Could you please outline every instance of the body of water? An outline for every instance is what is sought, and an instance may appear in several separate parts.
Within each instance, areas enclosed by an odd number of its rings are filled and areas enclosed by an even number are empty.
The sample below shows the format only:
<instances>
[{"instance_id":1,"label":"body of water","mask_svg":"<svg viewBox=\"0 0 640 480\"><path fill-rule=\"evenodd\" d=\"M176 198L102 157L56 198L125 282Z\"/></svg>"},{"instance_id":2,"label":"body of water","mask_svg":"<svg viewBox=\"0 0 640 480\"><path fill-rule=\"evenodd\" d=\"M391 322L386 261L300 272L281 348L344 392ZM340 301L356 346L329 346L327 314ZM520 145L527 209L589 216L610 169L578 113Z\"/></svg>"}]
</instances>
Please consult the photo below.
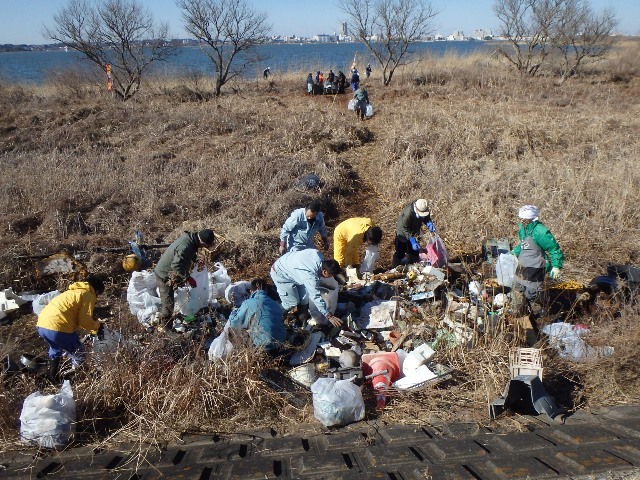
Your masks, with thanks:
<instances>
[{"instance_id":1,"label":"body of water","mask_svg":"<svg viewBox=\"0 0 640 480\"><path fill-rule=\"evenodd\" d=\"M270 67L272 75L294 72L304 73L330 70L348 72L355 56L359 67L363 71L366 63L371 63L373 68L377 69L376 64L364 45L357 43L340 43L338 44L270 44L257 46L250 54L257 56L261 59L245 71L245 77L252 78L261 75L264 68ZM0 81L15 83L43 83L53 74L86 67L87 62L79 52L69 51L0 52ZM194 72L210 75L213 70L212 63L199 47L179 47L174 55L166 61L155 64L153 69L156 74L177 75ZM491 53L494 49L485 43L477 41L459 41L455 42L423 42L414 44L410 49L413 54L428 54L442 56L449 52L460 55L482 52Z\"/></svg>"}]
</instances>

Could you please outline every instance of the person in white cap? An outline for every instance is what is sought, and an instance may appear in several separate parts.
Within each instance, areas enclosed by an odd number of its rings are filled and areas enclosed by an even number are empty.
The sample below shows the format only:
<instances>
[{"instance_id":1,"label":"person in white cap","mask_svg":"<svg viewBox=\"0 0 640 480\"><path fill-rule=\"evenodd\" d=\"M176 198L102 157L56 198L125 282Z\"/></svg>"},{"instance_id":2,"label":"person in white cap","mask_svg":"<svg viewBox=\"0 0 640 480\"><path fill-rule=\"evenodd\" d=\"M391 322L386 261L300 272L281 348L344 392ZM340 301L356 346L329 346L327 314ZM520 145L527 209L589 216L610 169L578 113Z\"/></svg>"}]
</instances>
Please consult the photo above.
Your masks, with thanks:
<instances>
[{"instance_id":1,"label":"person in white cap","mask_svg":"<svg viewBox=\"0 0 640 480\"><path fill-rule=\"evenodd\" d=\"M431 219L429 206L427 200L423 199L417 199L404 207L397 221L396 227L395 248L392 265L394 267L402 263L406 255L408 264L419 262L419 256L420 246L417 237L420 233L421 228L424 224L431 232L435 232L435 227Z\"/></svg>"},{"instance_id":2,"label":"person in white cap","mask_svg":"<svg viewBox=\"0 0 640 480\"><path fill-rule=\"evenodd\" d=\"M519 209L518 216L521 221L519 225L519 245L514 248L513 252L518 258L518 267L514 281L524 288L524 296L530 302L535 301L546 273L553 279L558 279L563 265L564 255L558 243L547 227L538 219L539 212L537 207L532 205L525 205Z\"/></svg>"}]
</instances>

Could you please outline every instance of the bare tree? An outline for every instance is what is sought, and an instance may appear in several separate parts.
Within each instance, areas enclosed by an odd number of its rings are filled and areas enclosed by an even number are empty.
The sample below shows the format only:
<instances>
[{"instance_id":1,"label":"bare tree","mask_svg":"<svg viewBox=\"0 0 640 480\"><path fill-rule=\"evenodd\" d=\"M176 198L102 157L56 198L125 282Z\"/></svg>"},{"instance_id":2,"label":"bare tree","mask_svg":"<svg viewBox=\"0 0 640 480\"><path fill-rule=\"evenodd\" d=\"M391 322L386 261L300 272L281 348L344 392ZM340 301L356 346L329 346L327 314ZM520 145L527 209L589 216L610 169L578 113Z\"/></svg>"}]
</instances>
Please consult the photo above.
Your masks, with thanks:
<instances>
[{"instance_id":1,"label":"bare tree","mask_svg":"<svg viewBox=\"0 0 640 480\"><path fill-rule=\"evenodd\" d=\"M93 2L89 0L70 0L54 15L54 26L44 28L44 33L47 37L79 52L107 73L109 63L115 93L124 100L131 98L140 88L142 76L154 62L164 60L176 50L168 42L168 24L156 25L151 14L135 0L106 0Z\"/></svg>"},{"instance_id":2,"label":"bare tree","mask_svg":"<svg viewBox=\"0 0 640 480\"><path fill-rule=\"evenodd\" d=\"M605 57L614 45L613 30L617 23L615 16L610 9L597 14L593 11L587 0L497 0L493 8L501 25L501 35L507 38L511 48L498 47L497 52L502 56L523 75L535 76L546 62L551 69L559 70L563 80L575 74L581 64L591 61L596 61Z\"/></svg>"},{"instance_id":3,"label":"bare tree","mask_svg":"<svg viewBox=\"0 0 640 480\"><path fill-rule=\"evenodd\" d=\"M342 9L347 16L349 31L353 35L368 48L382 69L384 86L388 86L391 82L396 69L400 66L408 63L411 45L432 33L434 18L438 13L427 0L343 0Z\"/></svg>"},{"instance_id":4,"label":"bare tree","mask_svg":"<svg viewBox=\"0 0 640 480\"><path fill-rule=\"evenodd\" d=\"M580 0L567 1L560 25L554 37L554 46L559 54L558 66L561 82L576 74L582 65L596 62L606 57L616 44L617 38L612 34L618 23L615 13L610 9L606 9L599 13L594 13L589 4Z\"/></svg>"},{"instance_id":5,"label":"bare tree","mask_svg":"<svg viewBox=\"0 0 640 480\"><path fill-rule=\"evenodd\" d=\"M202 43L203 50L214 65L216 75L215 80L215 95L220 96L222 86L235 77L239 75L250 65L259 59L249 58L246 53L265 39L272 27L267 23L266 13L262 13L252 9L245 0L177 0L178 7L182 9L186 30L194 37Z\"/></svg>"}]
</instances>

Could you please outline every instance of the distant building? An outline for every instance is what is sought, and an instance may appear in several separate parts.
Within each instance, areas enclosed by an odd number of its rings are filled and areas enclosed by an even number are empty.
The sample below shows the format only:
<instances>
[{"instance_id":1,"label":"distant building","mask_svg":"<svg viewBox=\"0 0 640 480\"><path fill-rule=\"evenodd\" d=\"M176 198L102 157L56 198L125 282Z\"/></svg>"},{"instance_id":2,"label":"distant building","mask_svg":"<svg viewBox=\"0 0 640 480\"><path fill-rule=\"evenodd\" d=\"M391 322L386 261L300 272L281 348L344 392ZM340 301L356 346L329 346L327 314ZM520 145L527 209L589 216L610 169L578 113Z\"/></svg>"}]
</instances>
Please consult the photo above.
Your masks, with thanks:
<instances>
[{"instance_id":1,"label":"distant building","mask_svg":"<svg viewBox=\"0 0 640 480\"><path fill-rule=\"evenodd\" d=\"M336 42L337 40L337 36L335 35L322 34L318 34L313 37L313 40L319 43L327 43Z\"/></svg>"},{"instance_id":2,"label":"distant building","mask_svg":"<svg viewBox=\"0 0 640 480\"><path fill-rule=\"evenodd\" d=\"M340 35L344 36L348 36L348 26L347 22L341 22L339 26L339 31Z\"/></svg>"},{"instance_id":3,"label":"distant building","mask_svg":"<svg viewBox=\"0 0 640 480\"><path fill-rule=\"evenodd\" d=\"M473 32L472 38L478 40L489 40L493 39L493 35L491 30L478 29Z\"/></svg>"},{"instance_id":4,"label":"distant building","mask_svg":"<svg viewBox=\"0 0 640 480\"><path fill-rule=\"evenodd\" d=\"M434 40L437 41L443 41L447 38L440 33L436 33L434 36Z\"/></svg>"},{"instance_id":5,"label":"distant building","mask_svg":"<svg viewBox=\"0 0 640 480\"><path fill-rule=\"evenodd\" d=\"M463 31L454 31L452 34L447 37L447 40L450 41L460 41L465 39Z\"/></svg>"}]
</instances>

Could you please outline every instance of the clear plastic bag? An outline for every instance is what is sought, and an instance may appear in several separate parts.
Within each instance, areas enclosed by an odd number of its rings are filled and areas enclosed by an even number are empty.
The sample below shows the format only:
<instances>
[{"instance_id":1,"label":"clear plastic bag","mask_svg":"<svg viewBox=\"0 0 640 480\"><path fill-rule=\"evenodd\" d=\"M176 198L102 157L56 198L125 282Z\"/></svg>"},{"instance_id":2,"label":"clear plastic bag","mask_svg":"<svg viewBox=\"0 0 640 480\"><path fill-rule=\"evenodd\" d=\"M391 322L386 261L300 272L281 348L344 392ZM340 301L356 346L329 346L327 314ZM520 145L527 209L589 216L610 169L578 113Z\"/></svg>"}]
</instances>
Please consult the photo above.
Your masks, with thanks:
<instances>
[{"instance_id":1,"label":"clear plastic bag","mask_svg":"<svg viewBox=\"0 0 640 480\"><path fill-rule=\"evenodd\" d=\"M507 287L512 287L513 285L515 275L518 264L518 258L512 254L501 253L496 264L496 273L498 284Z\"/></svg>"},{"instance_id":2,"label":"clear plastic bag","mask_svg":"<svg viewBox=\"0 0 640 480\"><path fill-rule=\"evenodd\" d=\"M362 420L364 418L365 410L364 402L360 388L354 384L349 380L337 380L334 378L320 378L310 387L313 394L314 415L325 427L334 426L341 426Z\"/></svg>"},{"instance_id":3,"label":"clear plastic bag","mask_svg":"<svg viewBox=\"0 0 640 480\"><path fill-rule=\"evenodd\" d=\"M70 382L65 380L59 393L52 395L43 395L38 391L31 394L25 399L20 417L20 434L22 439L34 443L43 448L55 448L67 445L75 431L76 415L76 406Z\"/></svg>"},{"instance_id":4,"label":"clear plastic bag","mask_svg":"<svg viewBox=\"0 0 640 480\"><path fill-rule=\"evenodd\" d=\"M376 262L379 257L379 245L369 245L366 249L364 257L360 269L360 273L373 273L374 268Z\"/></svg>"},{"instance_id":5,"label":"clear plastic bag","mask_svg":"<svg viewBox=\"0 0 640 480\"><path fill-rule=\"evenodd\" d=\"M350 99L347 106L348 110L353 111L355 111L356 105L357 102L355 98L351 98L353 99Z\"/></svg>"}]
</instances>

